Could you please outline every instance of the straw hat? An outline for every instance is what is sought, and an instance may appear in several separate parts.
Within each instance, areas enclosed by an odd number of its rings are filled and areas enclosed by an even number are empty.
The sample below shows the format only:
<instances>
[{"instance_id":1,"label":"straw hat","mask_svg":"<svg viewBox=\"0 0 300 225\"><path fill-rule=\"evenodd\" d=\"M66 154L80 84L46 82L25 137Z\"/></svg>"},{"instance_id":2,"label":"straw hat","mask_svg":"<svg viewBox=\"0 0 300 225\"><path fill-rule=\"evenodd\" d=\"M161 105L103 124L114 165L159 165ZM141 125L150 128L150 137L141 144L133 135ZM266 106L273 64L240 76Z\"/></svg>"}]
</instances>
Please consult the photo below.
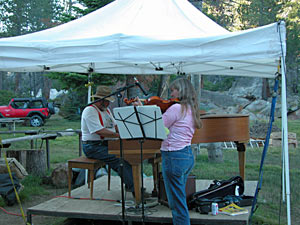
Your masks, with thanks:
<instances>
[{"instance_id":1,"label":"straw hat","mask_svg":"<svg viewBox=\"0 0 300 225\"><path fill-rule=\"evenodd\" d=\"M111 94L112 90L110 87L102 85L99 85L97 88L96 93L90 97L98 98L102 98ZM107 100L111 102L114 102L115 98L112 96L105 98Z\"/></svg>"}]
</instances>

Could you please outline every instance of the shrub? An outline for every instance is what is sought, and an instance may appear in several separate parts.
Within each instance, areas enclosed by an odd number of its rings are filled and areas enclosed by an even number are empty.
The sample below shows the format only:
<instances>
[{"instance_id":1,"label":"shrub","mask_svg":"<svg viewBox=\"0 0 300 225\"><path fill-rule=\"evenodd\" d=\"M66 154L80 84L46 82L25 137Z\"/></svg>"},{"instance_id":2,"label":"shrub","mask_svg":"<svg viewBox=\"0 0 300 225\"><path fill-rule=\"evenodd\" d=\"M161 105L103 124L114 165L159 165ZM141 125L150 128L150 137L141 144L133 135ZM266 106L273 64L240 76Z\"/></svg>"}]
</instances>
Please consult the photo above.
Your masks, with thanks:
<instances>
[{"instance_id":1,"label":"shrub","mask_svg":"<svg viewBox=\"0 0 300 225\"><path fill-rule=\"evenodd\" d=\"M11 98L15 97L15 93L11 91L5 90L0 90L0 105L8 105L8 104L11 99Z\"/></svg>"}]
</instances>

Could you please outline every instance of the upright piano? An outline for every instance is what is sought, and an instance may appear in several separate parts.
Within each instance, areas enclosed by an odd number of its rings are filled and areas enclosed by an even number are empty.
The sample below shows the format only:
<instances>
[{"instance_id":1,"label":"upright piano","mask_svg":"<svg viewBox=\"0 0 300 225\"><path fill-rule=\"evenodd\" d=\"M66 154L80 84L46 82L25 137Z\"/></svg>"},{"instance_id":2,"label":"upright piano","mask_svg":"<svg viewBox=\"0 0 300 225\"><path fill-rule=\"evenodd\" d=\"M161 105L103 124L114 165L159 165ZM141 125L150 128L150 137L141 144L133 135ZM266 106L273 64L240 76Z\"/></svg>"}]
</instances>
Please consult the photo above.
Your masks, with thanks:
<instances>
[{"instance_id":1,"label":"upright piano","mask_svg":"<svg viewBox=\"0 0 300 225\"><path fill-rule=\"evenodd\" d=\"M249 116L241 114L226 114L222 115L205 115L201 116L202 124L202 128L196 130L191 144L221 142L227 142L231 141L236 143L239 160L239 172L242 178L245 179L245 159L246 143L250 140L249 127ZM123 157L132 165L134 182L136 204L141 202L141 145L143 149L143 160L147 159L151 159L153 168L154 188L153 192L157 192L158 185L158 173L160 157L159 159L161 142L160 140L142 140L142 144L140 140L122 140ZM120 140L113 140L108 142L108 149L110 154L114 154L120 157Z\"/></svg>"}]
</instances>

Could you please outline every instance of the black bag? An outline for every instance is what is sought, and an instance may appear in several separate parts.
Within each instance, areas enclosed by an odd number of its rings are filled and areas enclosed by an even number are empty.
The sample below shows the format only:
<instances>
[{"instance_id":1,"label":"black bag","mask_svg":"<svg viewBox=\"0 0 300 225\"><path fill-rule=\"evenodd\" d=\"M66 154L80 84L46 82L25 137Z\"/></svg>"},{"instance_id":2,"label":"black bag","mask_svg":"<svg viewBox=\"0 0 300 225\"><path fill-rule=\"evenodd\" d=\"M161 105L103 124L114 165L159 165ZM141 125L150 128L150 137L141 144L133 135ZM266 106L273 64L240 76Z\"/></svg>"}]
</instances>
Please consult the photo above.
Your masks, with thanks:
<instances>
[{"instance_id":1,"label":"black bag","mask_svg":"<svg viewBox=\"0 0 300 225\"><path fill-rule=\"evenodd\" d=\"M207 189L197 192L196 191L193 195L193 199L200 198L204 198L211 199L215 197L223 197L229 195L236 195L236 191L238 191L238 195L242 195L244 191L244 183L243 179L239 176L235 176L227 180L214 180L212 184Z\"/></svg>"},{"instance_id":2,"label":"black bag","mask_svg":"<svg viewBox=\"0 0 300 225\"><path fill-rule=\"evenodd\" d=\"M223 207L233 202L240 206L244 206L251 203L252 204L253 197L247 195L247 201L243 201L244 183L243 179L239 176L235 176L227 180L214 180L212 184L208 188L208 189L197 192L194 193L189 203L189 208L194 208L201 213L205 213L206 214L211 211L211 203L218 203L219 208Z\"/></svg>"},{"instance_id":3,"label":"black bag","mask_svg":"<svg viewBox=\"0 0 300 225\"><path fill-rule=\"evenodd\" d=\"M13 185L10 178L9 174L0 174L0 194L1 196L4 200L6 204L6 205L10 206L14 205L17 201ZM16 173L12 173L12 176L15 187L17 191L21 188L21 186L18 179L15 174Z\"/></svg>"}]
</instances>

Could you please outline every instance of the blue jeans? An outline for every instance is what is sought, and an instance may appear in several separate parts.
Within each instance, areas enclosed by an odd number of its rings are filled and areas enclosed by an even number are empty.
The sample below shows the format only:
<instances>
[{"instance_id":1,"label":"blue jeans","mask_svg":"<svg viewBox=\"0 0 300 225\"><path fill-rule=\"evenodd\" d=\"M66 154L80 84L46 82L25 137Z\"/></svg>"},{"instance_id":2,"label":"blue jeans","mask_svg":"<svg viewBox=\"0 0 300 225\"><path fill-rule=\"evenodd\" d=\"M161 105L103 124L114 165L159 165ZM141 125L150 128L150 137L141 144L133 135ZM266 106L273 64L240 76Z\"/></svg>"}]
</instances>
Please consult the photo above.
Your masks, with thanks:
<instances>
[{"instance_id":1,"label":"blue jeans","mask_svg":"<svg viewBox=\"0 0 300 225\"><path fill-rule=\"evenodd\" d=\"M194 163L194 159L192 151L191 146L187 146L181 150L175 151L161 151L162 157L162 171L166 193L168 200L169 207L172 211L173 223L175 225L189 225L190 223L189 213L186 200L186 195L185 188L188 176L193 167Z\"/></svg>"},{"instance_id":2,"label":"blue jeans","mask_svg":"<svg viewBox=\"0 0 300 225\"><path fill-rule=\"evenodd\" d=\"M83 151L87 158L98 159L103 161L107 164L121 177L121 166L120 168L121 159L112 154L108 154L108 146L107 141L102 142L100 141L94 141L96 142L85 144L83 144ZM130 164L126 161L124 159L123 169L123 173L124 175L123 180L125 184L125 188L129 191L134 192L134 185L133 181L132 168Z\"/></svg>"}]
</instances>

